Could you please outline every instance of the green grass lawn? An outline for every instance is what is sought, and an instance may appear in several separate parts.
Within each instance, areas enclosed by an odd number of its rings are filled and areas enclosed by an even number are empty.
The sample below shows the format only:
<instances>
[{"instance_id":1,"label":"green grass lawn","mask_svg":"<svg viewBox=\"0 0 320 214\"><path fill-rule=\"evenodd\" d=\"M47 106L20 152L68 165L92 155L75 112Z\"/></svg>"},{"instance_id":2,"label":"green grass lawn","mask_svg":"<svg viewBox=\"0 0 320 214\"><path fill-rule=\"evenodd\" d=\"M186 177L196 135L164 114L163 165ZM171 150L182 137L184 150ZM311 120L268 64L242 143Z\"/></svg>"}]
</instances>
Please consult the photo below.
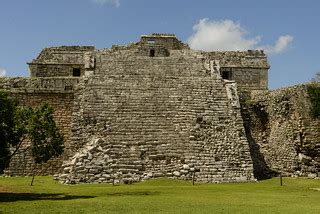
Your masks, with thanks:
<instances>
[{"instance_id":1,"label":"green grass lawn","mask_svg":"<svg viewBox=\"0 0 320 214\"><path fill-rule=\"evenodd\" d=\"M166 179L160 179L128 185L113 186L108 184L97 184L63 185L55 181L50 177L36 177L34 186L30 186L31 177L22 177L6 178L0 177L0 213L109 213L229 213L256 213L320 213L320 180L284 178L284 185L281 186L278 178L263 181L255 183L225 184L197 184L193 186L191 182Z\"/></svg>"}]
</instances>

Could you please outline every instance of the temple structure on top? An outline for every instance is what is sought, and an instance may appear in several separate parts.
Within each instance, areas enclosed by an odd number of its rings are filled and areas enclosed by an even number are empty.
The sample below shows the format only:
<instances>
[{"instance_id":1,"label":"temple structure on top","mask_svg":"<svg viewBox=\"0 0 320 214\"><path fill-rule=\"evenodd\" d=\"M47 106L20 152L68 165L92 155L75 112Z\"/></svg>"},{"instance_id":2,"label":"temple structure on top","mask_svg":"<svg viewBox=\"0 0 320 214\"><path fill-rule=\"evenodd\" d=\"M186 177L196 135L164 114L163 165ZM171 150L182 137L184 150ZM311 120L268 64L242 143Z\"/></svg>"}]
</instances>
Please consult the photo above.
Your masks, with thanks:
<instances>
[{"instance_id":1,"label":"temple structure on top","mask_svg":"<svg viewBox=\"0 0 320 214\"><path fill-rule=\"evenodd\" d=\"M154 60L171 60L177 57L183 58L184 55L196 55L204 61L213 63L214 68L217 69L223 79L235 81L240 89L251 90L263 90L267 89L268 79L268 72L269 66L266 56L262 50L234 51L218 51L208 52L191 50L188 45L180 42L174 34L162 34L154 33L150 35L142 35L139 42L125 46L114 45L111 49L105 49L99 50L92 46L70 46L52 47L43 49L37 58L33 60L29 63L30 73L31 77L81 77L87 75L94 75L98 73L96 65L99 56L102 52L106 51L110 53L118 54L122 51L124 58L127 54L128 57L135 56L142 65L144 63L143 59L150 60L147 58L154 58Z\"/></svg>"}]
</instances>

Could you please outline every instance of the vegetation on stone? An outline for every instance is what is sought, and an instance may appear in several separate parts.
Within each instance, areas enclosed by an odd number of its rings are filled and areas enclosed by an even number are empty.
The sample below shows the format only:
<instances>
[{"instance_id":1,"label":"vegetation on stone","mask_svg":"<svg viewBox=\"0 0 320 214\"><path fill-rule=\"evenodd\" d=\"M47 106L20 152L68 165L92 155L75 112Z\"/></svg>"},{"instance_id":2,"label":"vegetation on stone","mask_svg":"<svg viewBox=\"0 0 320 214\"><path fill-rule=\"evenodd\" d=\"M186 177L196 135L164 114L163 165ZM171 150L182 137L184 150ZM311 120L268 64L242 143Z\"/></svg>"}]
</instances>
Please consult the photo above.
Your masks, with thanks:
<instances>
[{"instance_id":1,"label":"vegetation on stone","mask_svg":"<svg viewBox=\"0 0 320 214\"><path fill-rule=\"evenodd\" d=\"M310 113L312 117L316 118L320 118L320 83L313 83L315 84L311 84L307 85L307 90L311 104L310 109Z\"/></svg>"}]
</instances>

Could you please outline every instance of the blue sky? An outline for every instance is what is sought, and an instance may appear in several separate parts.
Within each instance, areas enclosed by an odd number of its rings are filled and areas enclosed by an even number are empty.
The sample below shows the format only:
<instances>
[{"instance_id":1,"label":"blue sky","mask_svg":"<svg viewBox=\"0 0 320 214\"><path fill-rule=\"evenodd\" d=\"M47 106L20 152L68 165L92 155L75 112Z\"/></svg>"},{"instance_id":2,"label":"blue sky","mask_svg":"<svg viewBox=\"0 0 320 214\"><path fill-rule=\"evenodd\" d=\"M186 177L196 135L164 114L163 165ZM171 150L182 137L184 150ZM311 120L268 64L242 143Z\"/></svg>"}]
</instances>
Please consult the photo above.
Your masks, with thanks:
<instances>
[{"instance_id":1,"label":"blue sky","mask_svg":"<svg viewBox=\"0 0 320 214\"><path fill-rule=\"evenodd\" d=\"M124 44L138 41L141 34L157 33L175 33L179 39L190 44L192 48L209 50L263 48L267 50L271 67L269 74L269 88L273 89L305 82L310 80L320 68L320 12L320 1L314 0L270 0L266 1L248 0L197 0L80 0L0 0L0 75L15 76L28 76L28 68L26 64L38 55L42 48L51 46L70 45L93 45L99 48L107 48L114 44Z\"/></svg>"}]
</instances>

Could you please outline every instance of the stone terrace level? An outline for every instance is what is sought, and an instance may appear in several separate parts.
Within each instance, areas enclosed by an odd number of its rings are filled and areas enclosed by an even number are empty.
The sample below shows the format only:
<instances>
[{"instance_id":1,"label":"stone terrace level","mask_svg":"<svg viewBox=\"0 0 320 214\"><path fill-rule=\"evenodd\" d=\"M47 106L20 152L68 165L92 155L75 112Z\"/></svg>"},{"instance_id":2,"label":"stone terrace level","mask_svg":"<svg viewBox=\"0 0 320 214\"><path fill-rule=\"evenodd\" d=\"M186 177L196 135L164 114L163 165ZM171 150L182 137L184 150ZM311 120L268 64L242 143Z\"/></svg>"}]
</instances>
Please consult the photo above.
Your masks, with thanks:
<instances>
[{"instance_id":1,"label":"stone terrace level","mask_svg":"<svg viewBox=\"0 0 320 214\"><path fill-rule=\"evenodd\" d=\"M98 50L91 46L64 46L44 49L36 59L29 63L31 75L34 79L78 78L77 84L64 90L72 91L72 109L67 132L70 133L67 150L63 157L64 163L60 170L60 179L65 182L113 182L116 178L119 182L136 181L157 177L173 177L181 179L191 179L193 173L196 169L196 180L204 182L232 182L253 180L253 167L241 115L236 83L241 90L267 90L267 72L269 67L265 54L261 51L229 52L210 52L194 51L170 34L153 34L142 36L141 41L124 46L114 46L110 49ZM24 85L12 86L7 85L6 89L20 87L23 91Z\"/></svg>"}]
</instances>

